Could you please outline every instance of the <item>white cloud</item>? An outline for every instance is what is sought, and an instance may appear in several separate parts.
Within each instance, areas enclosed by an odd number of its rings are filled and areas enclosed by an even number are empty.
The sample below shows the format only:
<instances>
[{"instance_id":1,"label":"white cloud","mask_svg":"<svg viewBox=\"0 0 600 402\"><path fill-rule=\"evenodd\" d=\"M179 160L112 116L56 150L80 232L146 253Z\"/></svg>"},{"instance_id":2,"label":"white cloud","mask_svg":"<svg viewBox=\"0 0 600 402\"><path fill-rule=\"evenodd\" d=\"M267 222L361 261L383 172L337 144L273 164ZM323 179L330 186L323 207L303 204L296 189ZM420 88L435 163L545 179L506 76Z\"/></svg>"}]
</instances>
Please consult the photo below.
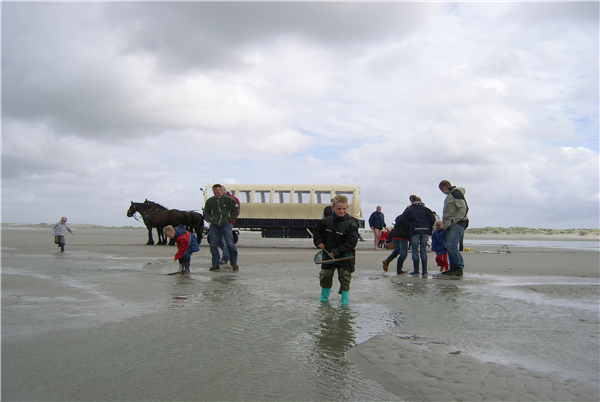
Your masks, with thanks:
<instances>
[{"instance_id":1,"label":"white cloud","mask_svg":"<svg viewBox=\"0 0 600 402\"><path fill-rule=\"evenodd\" d=\"M3 90L2 155L3 219L38 223L72 210L71 221L105 224L134 224L124 216L130 202L149 198L173 208L198 209L204 204L199 188L212 183L350 183L362 185L365 216L378 204L391 215L402 212L410 194L419 194L431 207L440 211L443 197L436 186L443 178L466 188L474 226L598 226L598 4L444 3L193 3L8 3L3 6Z\"/></svg>"}]
</instances>

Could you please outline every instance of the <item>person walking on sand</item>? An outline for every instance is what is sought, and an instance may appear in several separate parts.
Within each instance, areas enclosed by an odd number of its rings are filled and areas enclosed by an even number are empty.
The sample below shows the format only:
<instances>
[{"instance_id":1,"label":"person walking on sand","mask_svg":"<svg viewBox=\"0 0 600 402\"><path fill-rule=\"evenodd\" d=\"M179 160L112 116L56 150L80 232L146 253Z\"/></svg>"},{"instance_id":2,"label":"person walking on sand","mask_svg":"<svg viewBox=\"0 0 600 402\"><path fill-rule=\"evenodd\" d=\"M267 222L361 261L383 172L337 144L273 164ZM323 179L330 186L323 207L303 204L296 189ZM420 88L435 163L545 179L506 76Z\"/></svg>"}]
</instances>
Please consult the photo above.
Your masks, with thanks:
<instances>
[{"instance_id":1,"label":"person walking on sand","mask_svg":"<svg viewBox=\"0 0 600 402\"><path fill-rule=\"evenodd\" d=\"M427 245L429 236L431 236L435 222L435 217L432 211L428 209L419 197L411 195L410 199L415 200L406 211L405 214L409 227L409 233L411 241L413 267L413 271L409 274L414 275L419 275L419 255L421 261L422 271L422 275L427 275Z\"/></svg>"},{"instance_id":2,"label":"person walking on sand","mask_svg":"<svg viewBox=\"0 0 600 402\"><path fill-rule=\"evenodd\" d=\"M200 250L196 236L185 229L184 224L176 227L169 225L164 228L164 234L171 239L175 239L178 250L174 257L174 261L179 260L182 274L190 273L191 254Z\"/></svg>"},{"instance_id":3,"label":"person walking on sand","mask_svg":"<svg viewBox=\"0 0 600 402\"><path fill-rule=\"evenodd\" d=\"M230 258L229 257L228 247L226 247L226 244L223 236L221 236L219 240L219 247L222 251L222 257L219 262L221 264L227 264ZM225 186L222 185L222 189L225 193L225 195L233 198L236 202L238 206L238 210L239 210L241 214L241 204L238 198L234 196L227 190ZM234 219L231 223L233 228L235 224L236 219L235 221Z\"/></svg>"},{"instance_id":4,"label":"person walking on sand","mask_svg":"<svg viewBox=\"0 0 600 402\"><path fill-rule=\"evenodd\" d=\"M442 220L437 220L435 223L435 229L432 235L432 244L431 246L432 250L436 252L436 262L439 267L440 272L445 272L449 270L448 258L446 238L446 233L444 229Z\"/></svg>"},{"instance_id":5,"label":"person walking on sand","mask_svg":"<svg viewBox=\"0 0 600 402\"><path fill-rule=\"evenodd\" d=\"M61 249L60 252L64 252L65 240L64 234L68 231L73 235L74 234L70 227L67 224L67 218L63 216L59 222L55 224L53 228L51 233L56 237L54 241L58 246Z\"/></svg>"},{"instance_id":6,"label":"person walking on sand","mask_svg":"<svg viewBox=\"0 0 600 402\"><path fill-rule=\"evenodd\" d=\"M331 259L349 256L355 256L355 248L358 242L359 237L357 220L348 214L348 198L343 195L336 195L332 202L333 215L323 218L313 229L313 242L316 247L328 253ZM321 290L320 302L327 302L333 285L333 278L335 270L338 269L338 279L340 283L341 304L346 305L349 301L349 293L352 274L355 270L355 258L346 260L323 264L319 275Z\"/></svg>"},{"instance_id":7,"label":"person walking on sand","mask_svg":"<svg viewBox=\"0 0 600 402\"><path fill-rule=\"evenodd\" d=\"M231 196L226 196L222 186L220 184L216 184L212 186L214 196L209 198L206 202L204 210L204 219L210 223L209 232L209 236L210 250L212 258L212 264L210 271L220 270L219 239L222 235L229 253L231 267L235 271L239 270L238 261L238 253L233 239L232 224L239 215L239 208L235 200Z\"/></svg>"},{"instance_id":8,"label":"person walking on sand","mask_svg":"<svg viewBox=\"0 0 600 402\"><path fill-rule=\"evenodd\" d=\"M404 213L406 210L402 214L396 217L395 223L394 227L389 236L392 240L394 248L393 252L383 261L383 269L386 273L388 270L388 265L392 262L394 258L398 257L397 264L397 275L405 274L407 271L403 271L403 264L407 257L408 252L409 228Z\"/></svg>"},{"instance_id":9,"label":"person walking on sand","mask_svg":"<svg viewBox=\"0 0 600 402\"><path fill-rule=\"evenodd\" d=\"M374 240L375 250L383 250L379 246L380 238L381 240L382 230L386 227L384 215L381 211L383 207L377 206L376 210L370 215L369 222L369 227L373 230L375 238Z\"/></svg>"},{"instance_id":10,"label":"person walking on sand","mask_svg":"<svg viewBox=\"0 0 600 402\"><path fill-rule=\"evenodd\" d=\"M442 223L446 232L446 239L450 266L450 270L442 273L449 276L463 276L464 262L459 250L459 244L469 223L468 214L469 209L465 197L466 190L460 187L452 186L450 182L446 180L442 180L439 184L439 188L446 196L444 203Z\"/></svg>"}]
</instances>

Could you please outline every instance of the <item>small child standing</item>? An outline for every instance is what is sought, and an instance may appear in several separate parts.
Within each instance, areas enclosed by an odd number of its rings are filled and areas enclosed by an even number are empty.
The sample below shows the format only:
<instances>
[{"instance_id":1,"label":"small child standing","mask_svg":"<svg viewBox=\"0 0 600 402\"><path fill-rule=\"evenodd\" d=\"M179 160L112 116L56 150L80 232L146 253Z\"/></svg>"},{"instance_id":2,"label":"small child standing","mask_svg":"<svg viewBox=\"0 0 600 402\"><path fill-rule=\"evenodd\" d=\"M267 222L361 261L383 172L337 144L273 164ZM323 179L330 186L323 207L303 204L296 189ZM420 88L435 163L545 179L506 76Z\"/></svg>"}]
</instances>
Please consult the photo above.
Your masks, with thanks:
<instances>
[{"instance_id":1,"label":"small child standing","mask_svg":"<svg viewBox=\"0 0 600 402\"><path fill-rule=\"evenodd\" d=\"M315 246L320 249L325 250L332 259L349 256L355 256L355 248L358 242L359 237L358 230L358 223L356 219L348 215L348 197L341 195L336 195L332 201L332 207L333 215L325 217L313 228L313 241ZM352 274L355 270L355 258L351 259L322 264L322 268L319 275L321 289L322 287L320 302L327 302L333 285L333 278L336 267L338 271L338 279L340 283L340 288L339 292L342 297L341 304L348 304L349 300L349 293Z\"/></svg>"},{"instance_id":2,"label":"small child standing","mask_svg":"<svg viewBox=\"0 0 600 402\"><path fill-rule=\"evenodd\" d=\"M190 273L191 254L194 252L199 251L199 247L196 236L185 229L183 225L178 226L174 228L170 225L164 228L165 236L176 240L178 250L174 257L174 260L179 260L181 267L181 274Z\"/></svg>"},{"instance_id":3,"label":"small child standing","mask_svg":"<svg viewBox=\"0 0 600 402\"><path fill-rule=\"evenodd\" d=\"M65 240L64 234L68 231L73 235L73 232L70 227L66 224L67 218L63 216L59 222L55 224L53 228L51 233L55 236L55 243L61 248L60 252L64 252Z\"/></svg>"},{"instance_id":4,"label":"small child standing","mask_svg":"<svg viewBox=\"0 0 600 402\"><path fill-rule=\"evenodd\" d=\"M436 252L436 263L440 268L440 272L445 272L449 270L448 256L447 249L446 236L446 232L443 227L443 223L441 220L437 220L435 224L435 230L432 235L432 250Z\"/></svg>"},{"instance_id":5,"label":"small child standing","mask_svg":"<svg viewBox=\"0 0 600 402\"><path fill-rule=\"evenodd\" d=\"M388 227L387 228L386 226L382 232L379 244L379 248L384 249L388 249L386 248L386 244L388 241L389 235L391 231Z\"/></svg>"}]
</instances>

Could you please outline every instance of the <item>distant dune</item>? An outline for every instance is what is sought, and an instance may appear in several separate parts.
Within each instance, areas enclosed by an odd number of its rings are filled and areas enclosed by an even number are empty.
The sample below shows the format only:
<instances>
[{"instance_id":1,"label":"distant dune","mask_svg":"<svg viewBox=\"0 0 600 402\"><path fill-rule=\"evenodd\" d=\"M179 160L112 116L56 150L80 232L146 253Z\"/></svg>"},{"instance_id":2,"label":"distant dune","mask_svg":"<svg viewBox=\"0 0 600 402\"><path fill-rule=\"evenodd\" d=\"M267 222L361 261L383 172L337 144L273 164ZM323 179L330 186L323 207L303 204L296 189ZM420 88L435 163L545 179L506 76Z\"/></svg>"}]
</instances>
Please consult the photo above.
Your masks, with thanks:
<instances>
[{"instance_id":1,"label":"distant dune","mask_svg":"<svg viewBox=\"0 0 600 402\"><path fill-rule=\"evenodd\" d=\"M590 228L557 229L541 228L511 227L486 227L482 228L468 228L466 231L467 234L476 235L576 235L580 236L595 235L600 235L600 229ZM108 226L89 224L68 224L73 229L85 230L90 229L104 230L108 229L113 230L146 230L145 226ZM24 224L22 223L4 223L0 224L2 228L26 228L51 229L55 223ZM369 228L364 231L370 232Z\"/></svg>"},{"instance_id":2,"label":"distant dune","mask_svg":"<svg viewBox=\"0 0 600 402\"><path fill-rule=\"evenodd\" d=\"M470 228L466 230L466 233L471 234L493 234L516 235L526 235L530 234L543 235L575 235L584 236L593 234L598 236L600 233L600 229L592 229L588 228L582 229L553 229L537 228L515 227L511 227L507 228L503 227L485 227L483 228Z\"/></svg>"},{"instance_id":3,"label":"distant dune","mask_svg":"<svg viewBox=\"0 0 600 402\"><path fill-rule=\"evenodd\" d=\"M143 226L136 227L132 226L123 226L119 227L111 226L106 226L90 224L74 224L68 223L69 227L70 227L74 230L85 230L89 229L102 230L145 230L147 229ZM55 223L24 224L20 223L4 223L4 221L1 225L2 228L18 228L41 229L46 229L51 230Z\"/></svg>"}]
</instances>

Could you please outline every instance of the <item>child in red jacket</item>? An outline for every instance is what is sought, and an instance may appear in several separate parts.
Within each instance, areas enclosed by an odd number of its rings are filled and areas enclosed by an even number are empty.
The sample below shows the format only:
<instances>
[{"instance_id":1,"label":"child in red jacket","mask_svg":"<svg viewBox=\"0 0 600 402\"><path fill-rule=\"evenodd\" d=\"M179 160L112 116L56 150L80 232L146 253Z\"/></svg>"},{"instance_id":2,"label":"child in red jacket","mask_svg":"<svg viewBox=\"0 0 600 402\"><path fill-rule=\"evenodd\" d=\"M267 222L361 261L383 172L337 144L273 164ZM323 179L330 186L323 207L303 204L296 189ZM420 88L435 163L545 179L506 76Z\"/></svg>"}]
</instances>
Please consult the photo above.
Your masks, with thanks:
<instances>
[{"instance_id":1,"label":"child in red jacket","mask_svg":"<svg viewBox=\"0 0 600 402\"><path fill-rule=\"evenodd\" d=\"M177 228L173 228L173 226L169 225L164 230L165 235L171 239L175 239L177 244L178 250L174 257L174 260L179 260L181 267L181 274L190 273L191 254L194 252L199 251L199 247L196 236L185 229L184 225L177 226Z\"/></svg>"},{"instance_id":2,"label":"child in red jacket","mask_svg":"<svg viewBox=\"0 0 600 402\"><path fill-rule=\"evenodd\" d=\"M388 227L385 227L381 234L380 241L378 247L382 249L386 249L386 245L389 235L391 231Z\"/></svg>"}]
</instances>

